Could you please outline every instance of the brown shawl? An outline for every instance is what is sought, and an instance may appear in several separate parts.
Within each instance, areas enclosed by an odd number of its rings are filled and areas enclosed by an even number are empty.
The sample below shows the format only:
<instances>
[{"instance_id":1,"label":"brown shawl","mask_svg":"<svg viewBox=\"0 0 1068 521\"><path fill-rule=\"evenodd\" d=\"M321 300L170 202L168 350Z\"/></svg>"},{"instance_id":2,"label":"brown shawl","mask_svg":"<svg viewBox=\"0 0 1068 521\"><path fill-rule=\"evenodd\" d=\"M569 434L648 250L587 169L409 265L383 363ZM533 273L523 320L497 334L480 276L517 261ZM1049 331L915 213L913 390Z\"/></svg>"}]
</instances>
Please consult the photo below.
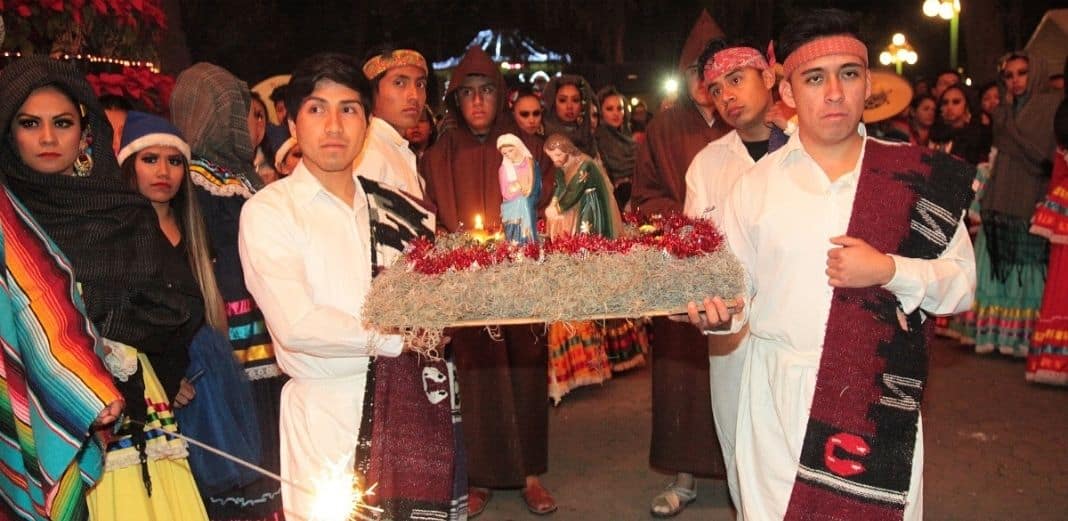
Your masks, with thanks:
<instances>
[{"instance_id":1,"label":"brown shawl","mask_svg":"<svg viewBox=\"0 0 1068 521\"><path fill-rule=\"evenodd\" d=\"M463 227L470 230L475 215L479 214L488 228L500 226L500 207L503 200L498 179L498 169L503 159L496 147L497 138L502 134L511 133L519 137L533 154L541 169L543 178L542 195L538 208L540 214L552 196L554 182L552 164L542 149L542 138L521 132L505 111L506 86L498 68L484 51L476 47L470 49L453 73L446 95L446 118L449 122L436 142L424 153L418 169L427 181L426 196L437 209L437 225L439 230L454 232ZM489 133L483 137L476 137L464 121L454 95L466 76L472 74L488 76L498 87L497 117Z\"/></svg>"}]
</instances>

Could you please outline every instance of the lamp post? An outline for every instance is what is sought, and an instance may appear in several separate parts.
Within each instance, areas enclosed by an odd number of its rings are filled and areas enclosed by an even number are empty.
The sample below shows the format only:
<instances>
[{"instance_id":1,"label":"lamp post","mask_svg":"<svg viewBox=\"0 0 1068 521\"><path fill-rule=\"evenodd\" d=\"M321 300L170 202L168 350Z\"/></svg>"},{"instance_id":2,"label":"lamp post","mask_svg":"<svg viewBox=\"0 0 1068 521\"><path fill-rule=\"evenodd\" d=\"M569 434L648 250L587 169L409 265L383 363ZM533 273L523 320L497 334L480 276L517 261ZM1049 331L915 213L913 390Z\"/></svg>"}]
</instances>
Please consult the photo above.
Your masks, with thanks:
<instances>
[{"instance_id":1,"label":"lamp post","mask_svg":"<svg viewBox=\"0 0 1068 521\"><path fill-rule=\"evenodd\" d=\"M905 36L901 33L896 33L891 37L891 42L879 56L880 63L886 65L895 64L897 74L902 75L903 64L914 65L918 59L918 55L911 45L907 41Z\"/></svg>"},{"instance_id":2,"label":"lamp post","mask_svg":"<svg viewBox=\"0 0 1068 521\"><path fill-rule=\"evenodd\" d=\"M960 0L925 0L922 8L925 15L932 18L937 17L950 21L950 68L953 70L958 70L958 50L959 28L959 15L961 8Z\"/></svg>"}]
</instances>

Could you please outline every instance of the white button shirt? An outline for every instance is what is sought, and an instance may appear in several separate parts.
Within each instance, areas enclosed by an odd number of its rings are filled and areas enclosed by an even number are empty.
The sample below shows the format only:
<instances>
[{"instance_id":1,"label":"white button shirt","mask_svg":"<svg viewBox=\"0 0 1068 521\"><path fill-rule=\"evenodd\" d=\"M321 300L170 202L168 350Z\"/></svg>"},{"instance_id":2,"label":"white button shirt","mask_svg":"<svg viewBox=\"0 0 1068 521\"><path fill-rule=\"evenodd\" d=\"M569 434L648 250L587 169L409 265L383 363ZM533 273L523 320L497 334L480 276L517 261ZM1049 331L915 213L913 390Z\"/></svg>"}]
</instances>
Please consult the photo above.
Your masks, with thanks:
<instances>
[{"instance_id":1,"label":"white button shirt","mask_svg":"<svg viewBox=\"0 0 1068 521\"><path fill-rule=\"evenodd\" d=\"M693 218L705 218L710 219L722 228L723 216L723 208L734 184L740 176L755 164L736 130L732 131L705 146L695 157L686 172L686 192L684 202L684 214Z\"/></svg>"},{"instance_id":2,"label":"white button shirt","mask_svg":"<svg viewBox=\"0 0 1068 521\"><path fill-rule=\"evenodd\" d=\"M747 353L743 371L738 415L736 460L742 499L739 511L746 520L781 519L785 513L797 469L817 375L833 290L824 271L831 238L847 233L864 152L853 170L832 182L806 151L796 133L781 149L769 155L738 180L726 204L724 223L729 245L748 271L750 300L747 304L750 332L743 343ZM945 252L933 261L892 256L897 272L885 287L896 295L907 314L920 307L933 314L949 314L969 309L974 295L975 281L974 257L966 229L961 222ZM919 519L922 514L922 429L918 436L905 520Z\"/></svg>"},{"instance_id":3,"label":"white button shirt","mask_svg":"<svg viewBox=\"0 0 1068 521\"><path fill-rule=\"evenodd\" d=\"M736 181L752 168L755 164L737 131L732 131L705 146L694 158L686 173L686 193L684 201L684 214L690 217L711 219L722 231L724 206ZM716 431L725 462L729 492L734 505L740 505L739 482L734 458L736 447L735 436L739 397L746 351L743 346L737 346L727 355L709 356L711 404ZM739 335L709 337L709 342L729 346L739 341Z\"/></svg>"},{"instance_id":4,"label":"white button shirt","mask_svg":"<svg viewBox=\"0 0 1068 521\"><path fill-rule=\"evenodd\" d=\"M389 122L372 116L363 150L355 162L355 167L363 177L395 186L418 199L423 199L425 195L425 182L418 173L416 156L409 147L409 143Z\"/></svg>"},{"instance_id":5,"label":"white button shirt","mask_svg":"<svg viewBox=\"0 0 1068 521\"><path fill-rule=\"evenodd\" d=\"M329 472L342 472L351 468L362 414L369 355L397 356L403 348L402 338L394 335L373 335L362 327L359 313L371 283L370 227L366 197L357 179L356 192L351 208L324 188L301 161L292 175L267 186L244 204L240 219L239 248L247 287L262 310L273 339L279 367L292 378L282 390L279 424L283 504L288 518L299 520L309 519L316 499L291 482L311 488Z\"/></svg>"}]
</instances>

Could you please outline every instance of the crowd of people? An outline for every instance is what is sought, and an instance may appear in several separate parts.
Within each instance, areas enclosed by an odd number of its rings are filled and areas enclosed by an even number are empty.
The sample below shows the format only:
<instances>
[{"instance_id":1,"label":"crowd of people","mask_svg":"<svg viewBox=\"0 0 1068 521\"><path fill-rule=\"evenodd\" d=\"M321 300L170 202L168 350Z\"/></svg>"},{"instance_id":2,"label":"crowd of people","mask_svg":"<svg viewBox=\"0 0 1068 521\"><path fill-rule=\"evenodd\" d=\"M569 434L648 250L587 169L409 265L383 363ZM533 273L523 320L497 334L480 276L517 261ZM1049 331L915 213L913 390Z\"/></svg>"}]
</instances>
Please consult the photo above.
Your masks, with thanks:
<instances>
[{"instance_id":1,"label":"crowd of people","mask_svg":"<svg viewBox=\"0 0 1068 521\"><path fill-rule=\"evenodd\" d=\"M166 117L135 111L126 99L96 96L75 64L45 57L22 57L0 71L0 221L4 262L0 428L0 518L75 520L322 520L323 482L332 479L375 494L364 498L392 518L461 519L482 514L495 489L518 488L529 511L543 516L559 508L546 485L549 403L576 387L649 362L652 370L650 466L673 477L648 506L654 517L672 517L696 499L698 477L724 479L739 519L921 519L923 432L920 414L932 330L988 352L1027 357L1027 380L1068 385L1068 105L1041 58L1015 51L1001 59L997 82L972 90L955 70L912 85L916 96L893 117L862 123L872 87L868 56L853 17L838 10L816 10L791 21L769 57L758 43L725 38L706 13L697 21L676 65L686 84L679 98L652 116L610 84L596 90L584 77L564 73L538 88L509 88L498 66L479 47L470 48L452 72L437 114L427 59L415 50L382 46L363 58L327 53L306 58L267 100L217 64L198 63L179 74ZM450 329L437 346L413 346L413 335L365 329L359 314L374 277L400 257L412 240L499 222L510 241L534 241L543 217L547 235L586 233L617 237L625 208L649 219L673 213L714 220L747 273L744 293L689 303L686 315L629 321ZM281 481L205 451L179 433L281 475ZM419 355L431 347L441 359Z\"/></svg>"}]
</instances>

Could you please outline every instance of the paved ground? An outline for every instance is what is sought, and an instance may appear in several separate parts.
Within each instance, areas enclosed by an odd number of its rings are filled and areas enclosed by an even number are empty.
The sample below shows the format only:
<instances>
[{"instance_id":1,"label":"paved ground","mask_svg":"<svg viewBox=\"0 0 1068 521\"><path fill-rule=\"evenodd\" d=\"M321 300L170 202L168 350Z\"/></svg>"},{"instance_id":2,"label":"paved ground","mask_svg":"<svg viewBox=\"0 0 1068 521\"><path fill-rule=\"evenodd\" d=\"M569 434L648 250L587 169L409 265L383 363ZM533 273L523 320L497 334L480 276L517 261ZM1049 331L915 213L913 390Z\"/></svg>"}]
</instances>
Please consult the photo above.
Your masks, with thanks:
<instances>
[{"instance_id":1,"label":"paved ground","mask_svg":"<svg viewBox=\"0 0 1068 521\"><path fill-rule=\"evenodd\" d=\"M924 416L926 443L925 490L925 519L932 521L1068 521L1068 390L1031 385L1024 382L1024 363L996 355L980 356L944 341L933 349L931 375ZM671 479L650 470L647 464L650 429L650 371L642 368L617 377L603 386L580 389L565 397L561 405L551 410L550 471L543 478L561 506L550 518L559 521L612 521L653 519L648 513L649 500ZM733 520L723 481L700 480L698 500L675 520ZM497 491L480 519L487 521L532 520L517 491Z\"/></svg>"}]
</instances>

